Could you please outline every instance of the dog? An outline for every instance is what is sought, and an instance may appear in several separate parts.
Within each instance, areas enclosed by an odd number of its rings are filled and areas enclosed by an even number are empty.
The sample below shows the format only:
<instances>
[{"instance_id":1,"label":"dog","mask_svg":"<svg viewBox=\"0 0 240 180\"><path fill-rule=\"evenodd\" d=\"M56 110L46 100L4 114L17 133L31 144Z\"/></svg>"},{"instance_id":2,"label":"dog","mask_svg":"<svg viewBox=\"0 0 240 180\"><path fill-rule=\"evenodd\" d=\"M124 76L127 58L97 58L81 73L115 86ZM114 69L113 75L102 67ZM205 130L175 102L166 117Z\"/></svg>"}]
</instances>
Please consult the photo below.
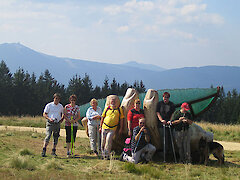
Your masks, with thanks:
<instances>
[{"instance_id":1,"label":"dog","mask_svg":"<svg viewBox=\"0 0 240 180\"><path fill-rule=\"evenodd\" d=\"M216 159L218 159L218 164L220 165L224 164L224 149L222 145L216 142L206 142L208 141L204 138L202 136L201 139L199 141L200 160L199 162L202 163L204 162L205 165L207 165L209 159L209 155L212 154L213 154Z\"/></svg>"}]
</instances>

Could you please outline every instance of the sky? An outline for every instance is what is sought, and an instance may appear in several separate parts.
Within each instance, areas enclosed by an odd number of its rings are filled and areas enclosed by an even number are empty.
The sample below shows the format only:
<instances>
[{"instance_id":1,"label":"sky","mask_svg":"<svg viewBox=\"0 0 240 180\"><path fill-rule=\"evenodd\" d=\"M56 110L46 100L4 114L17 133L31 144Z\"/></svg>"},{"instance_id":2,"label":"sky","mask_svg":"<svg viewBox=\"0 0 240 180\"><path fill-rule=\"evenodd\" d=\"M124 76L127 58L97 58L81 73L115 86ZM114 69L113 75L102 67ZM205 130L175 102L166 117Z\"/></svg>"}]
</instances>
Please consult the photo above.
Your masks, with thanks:
<instances>
[{"instance_id":1,"label":"sky","mask_svg":"<svg viewBox=\"0 0 240 180\"><path fill-rule=\"evenodd\" d=\"M0 0L0 44L5 43L20 43L30 48L43 53L60 57L66 57L92 61L117 64L135 61L139 63L152 64L168 69L186 67L214 65L229 66L240 66L240 1L238 0L53 0L49 1L45 0Z\"/></svg>"}]
</instances>

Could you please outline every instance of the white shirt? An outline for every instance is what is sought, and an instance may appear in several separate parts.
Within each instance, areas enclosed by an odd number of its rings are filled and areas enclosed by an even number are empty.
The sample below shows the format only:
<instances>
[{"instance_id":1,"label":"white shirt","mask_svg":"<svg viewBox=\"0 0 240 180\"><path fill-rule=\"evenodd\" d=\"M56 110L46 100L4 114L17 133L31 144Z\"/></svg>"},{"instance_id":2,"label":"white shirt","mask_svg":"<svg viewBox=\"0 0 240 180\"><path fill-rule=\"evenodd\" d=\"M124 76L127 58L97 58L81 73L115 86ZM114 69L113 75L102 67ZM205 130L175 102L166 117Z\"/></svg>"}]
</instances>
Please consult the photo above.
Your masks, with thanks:
<instances>
[{"instance_id":1,"label":"white shirt","mask_svg":"<svg viewBox=\"0 0 240 180\"><path fill-rule=\"evenodd\" d=\"M60 121L62 117L63 111L64 108L63 108L62 104L58 103L57 105L55 104L53 103L55 102L51 102L47 104L44 109L44 113L47 113L49 118L53 119L57 119L57 123L58 122Z\"/></svg>"},{"instance_id":2,"label":"white shirt","mask_svg":"<svg viewBox=\"0 0 240 180\"><path fill-rule=\"evenodd\" d=\"M86 116L88 120L88 125L99 125L100 123L100 119L98 120L94 120L93 117L97 115L101 116L102 112L102 109L99 107L98 106L96 111L91 107L89 107L86 113Z\"/></svg>"}]
</instances>

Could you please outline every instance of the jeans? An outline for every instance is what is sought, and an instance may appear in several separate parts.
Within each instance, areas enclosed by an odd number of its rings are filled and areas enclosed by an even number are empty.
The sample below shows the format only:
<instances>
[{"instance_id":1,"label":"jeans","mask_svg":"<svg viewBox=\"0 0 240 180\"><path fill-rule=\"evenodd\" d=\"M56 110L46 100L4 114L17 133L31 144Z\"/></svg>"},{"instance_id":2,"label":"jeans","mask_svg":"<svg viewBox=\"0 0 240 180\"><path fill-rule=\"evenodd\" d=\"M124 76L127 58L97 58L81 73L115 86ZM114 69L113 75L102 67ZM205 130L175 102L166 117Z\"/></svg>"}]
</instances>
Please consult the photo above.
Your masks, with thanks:
<instances>
[{"instance_id":1,"label":"jeans","mask_svg":"<svg viewBox=\"0 0 240 180\"><path fill-rule=\"evenodd\" d=\"M127 155L126 153L123 157L123 160L131 162L137 164L140 160L142 155L144 155L144 158L148 161L150 161L156 150L156 147L149 143L149 144L146 145L141 149L136 152L132 152L132 157Z\"/></svg>"}]
</instances>

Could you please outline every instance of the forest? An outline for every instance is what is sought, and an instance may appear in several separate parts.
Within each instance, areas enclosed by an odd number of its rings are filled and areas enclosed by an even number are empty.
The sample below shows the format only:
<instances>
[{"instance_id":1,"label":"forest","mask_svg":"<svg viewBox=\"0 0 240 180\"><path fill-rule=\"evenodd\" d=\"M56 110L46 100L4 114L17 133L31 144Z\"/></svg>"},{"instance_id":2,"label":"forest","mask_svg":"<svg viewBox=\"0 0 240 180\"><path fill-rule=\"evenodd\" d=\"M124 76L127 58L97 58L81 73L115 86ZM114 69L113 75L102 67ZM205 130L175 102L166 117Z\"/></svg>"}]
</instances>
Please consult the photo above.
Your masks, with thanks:
<instances>
[{"instance_id":1,"label":"forest","mask_svg":"<svg viewBox=\"0 0 240 180\"><path fill-rule=\"evenodd\" d=\"M72 94L76 94L78 98L77 104L80 105L87 103L93 98L99 99L107 97L110 94L115 94L119 96L124 96L127 89L131 87L136 89L139 93L146 92L146 89L143 81L135 81L132 85L125 81L125 82L120 85L114 77L111 82L107 77L105 78L102 86L93 86L91 79L87 74L83 77L77 74L70 79L67 87L57 81L47 69L37 78L34 73L30 74L20 67L16 72L12 74L3 59L0 64L0 116L6 115L4 116L16 115L20 117L25 115L32 116L41 115L44 107L48 102L52 101L53 94L57 92L61 94L61 103L64 105L68 103L68 97ZM221 87L219 97L214 105L206 112L196 119L196 121L203 120L209 122L231 124L240 124L240 95L235 88L231 91L225 92L223 87Z\"/></svg>"}]
</instances>

